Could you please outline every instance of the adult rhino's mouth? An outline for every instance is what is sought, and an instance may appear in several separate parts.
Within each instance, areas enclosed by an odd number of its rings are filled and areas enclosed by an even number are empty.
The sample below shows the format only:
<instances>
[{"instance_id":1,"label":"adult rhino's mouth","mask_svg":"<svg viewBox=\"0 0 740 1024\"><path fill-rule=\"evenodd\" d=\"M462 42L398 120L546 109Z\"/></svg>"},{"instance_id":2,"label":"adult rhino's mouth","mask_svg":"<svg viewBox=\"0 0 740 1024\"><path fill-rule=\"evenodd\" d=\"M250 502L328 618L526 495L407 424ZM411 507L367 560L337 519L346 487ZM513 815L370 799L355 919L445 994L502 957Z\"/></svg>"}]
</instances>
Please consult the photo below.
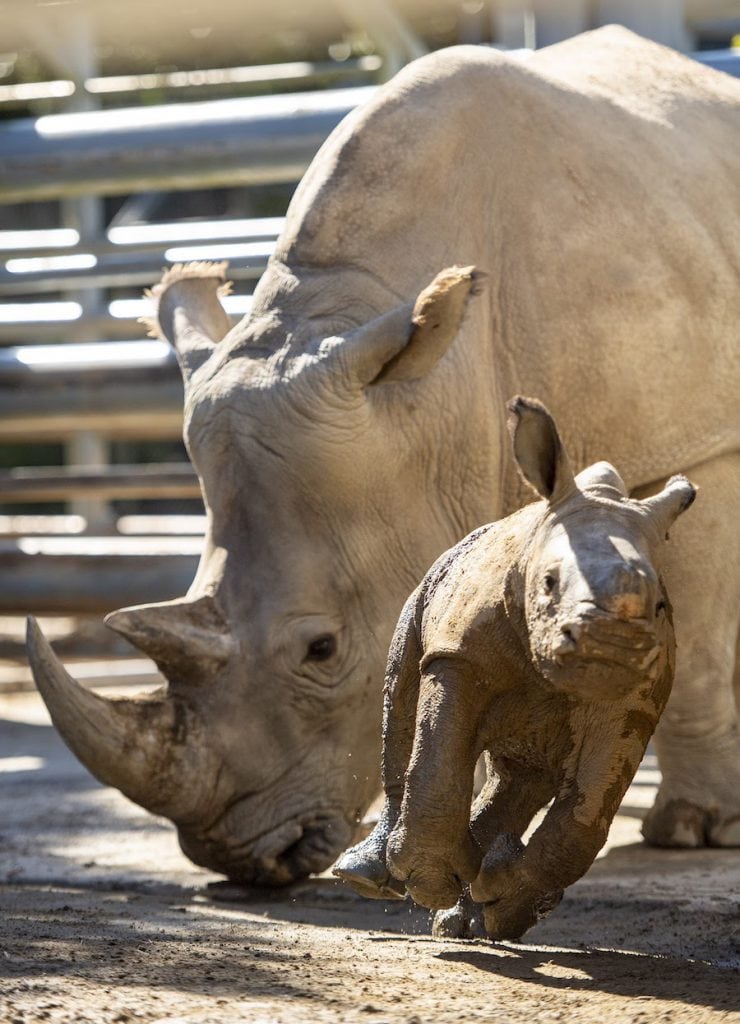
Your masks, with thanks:
<instances>
[{"instance_id":1,"label":"adult rhino's mouth","mask_svg":"<svg viewBox=\"0 0 740 1024\"><path fill-rule=\"evenodd\" d=\"M203 835L180 826L179 833L180 845L186 856L199 865L226 875L231 880L242 884L266 886L284 886L308 875L326 870L352 841L355 828L340 811L328 811L322 810L290 819L260 835L244 840L234 833L225 833L223 823Z\"/></svg>"}]
</instances>

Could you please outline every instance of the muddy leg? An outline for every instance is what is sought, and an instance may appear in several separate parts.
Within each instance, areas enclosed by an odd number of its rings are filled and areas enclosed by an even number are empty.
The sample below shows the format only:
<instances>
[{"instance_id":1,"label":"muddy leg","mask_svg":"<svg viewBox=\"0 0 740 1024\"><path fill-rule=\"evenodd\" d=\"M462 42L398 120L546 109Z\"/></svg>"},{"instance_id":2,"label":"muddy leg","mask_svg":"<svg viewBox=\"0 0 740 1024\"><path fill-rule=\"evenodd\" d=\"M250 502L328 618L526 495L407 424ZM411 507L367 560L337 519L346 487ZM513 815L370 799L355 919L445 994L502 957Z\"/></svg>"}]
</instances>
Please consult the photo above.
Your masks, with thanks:
<instances>
[{"instance_id":1,"label":"muddy leg","mask_svg":"<svg viewBox=\"0 0 740 1024\"><path fill-rule=\"evenodd\" d=\"M485 687L481 687L466 663L450 659L439 659L426 667L422 675L419 697L416 732L407 775L400 819L388 840L387 855L388 864L393 876L405 881L407 890L416 902L433 909L453 906L460 894L464 883L475 877L480 861L480 852L469 830L469 823L475 765L478 754L476 747L478 726L489 696Z\"/></svg>"},{"instance_id":2,"label":"muddy leg","mask_svg":"<svg viewBox=\"0 0 740 1024\"><path fill-rule=\"evenodd\" d=\"M388 837L399 817L405 777L413 745L420 680L419 665L421 654L415 618L419 595L417 590L409 598L402 612L391 644L385 680L384 697L382 774L385 797L384 806L378 823L365 840L347 850L337 862L332 872L363 896L381 899L405 899L405 886L391 876L386 865L386 848Z\"/></svg>"},{"instance_id":3,"label":"muddy leg","mask_svg":"<svg viewBox=\"0 0 740 1024\"><path fill-rule=\"evenodd\" d=\"M555 793L555 782L539 773L515 766L504 776L498 777L486 754L487 776L485 785L475 802L471 822L471 830L477 843L482 850L489 850L499 837L519 854L523 851L521 837L537 811L546 805ZM454 908L436 912L433 925L433 935L442 938L468 938L484 936L483 909L466 890Z\"/></svg>"},{"instance_id":4,"label":"muddy leg","mask_svg":"<svg viewBox=\"0 0 740 1024\"><path fill-rule=\"evenodd\" d=\"M484 916L486 930L491 938L518 938L559 902L564 889L583 875L590 866L607 837L609 827L624 794L636 771L660 710L651 696L646 696L640 708L627 709L610 707L604 702L580 706L572 711L570 723L576 741L571 761L565 764L563 781L557 796L541 824L524 848L516 837L497 836L487 853L478 876L471 886L472 898L485 903Z\"/></svg>"}]
</instances>

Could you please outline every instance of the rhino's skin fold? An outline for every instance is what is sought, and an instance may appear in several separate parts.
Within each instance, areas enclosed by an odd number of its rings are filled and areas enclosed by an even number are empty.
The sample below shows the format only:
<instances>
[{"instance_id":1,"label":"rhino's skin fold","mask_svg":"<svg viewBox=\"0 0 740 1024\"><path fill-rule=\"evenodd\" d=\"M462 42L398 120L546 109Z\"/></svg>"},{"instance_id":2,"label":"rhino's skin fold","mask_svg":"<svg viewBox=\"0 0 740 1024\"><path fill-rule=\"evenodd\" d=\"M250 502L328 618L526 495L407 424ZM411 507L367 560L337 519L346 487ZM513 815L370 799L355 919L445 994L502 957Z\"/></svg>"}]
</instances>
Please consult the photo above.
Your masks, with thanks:
<instances>
[{"instance_id":1,"label":"rhino's skin fold","mask_svg":"<svg viewBox=\"0 0 740 1024\"><path fill-rule=\"evenodd\" d=\"M163 610L150 617L161 624L161 645L137 612L117 619L155 653L168 679L163 735L173 706L187 717L189 753L174 745L175 758L196 766L197 787L179 834L189 856L233 877L279 883L331 864L378 790L382 670L400 609L436 557L480 524L514 512L527 499L506 439L504 403L514 393L537 395L555 415L576 471L602 457L617 465L632 496L649 497L673 474L687 472L706 498L674 527L664 566L679 642L675 685L655 736L664 781L644 828L650 841L674 846L740 842L740 738L732 686L740 601L740 482L737 329L740 317L737 185L740 175L740 82L614 26L536 52L526 62L481 47L454 47L411 63L343 122L322 147L298 188L248 317L231 328L219 301L226 268L200 264L171 269L156 289L156 329L176 347L185 383L185 438L203 489L209 519L202 558L186 602L205 611L187 639ZM56 709L61 730L74 729L75 714Z\"/></svg>"}]
</instances>

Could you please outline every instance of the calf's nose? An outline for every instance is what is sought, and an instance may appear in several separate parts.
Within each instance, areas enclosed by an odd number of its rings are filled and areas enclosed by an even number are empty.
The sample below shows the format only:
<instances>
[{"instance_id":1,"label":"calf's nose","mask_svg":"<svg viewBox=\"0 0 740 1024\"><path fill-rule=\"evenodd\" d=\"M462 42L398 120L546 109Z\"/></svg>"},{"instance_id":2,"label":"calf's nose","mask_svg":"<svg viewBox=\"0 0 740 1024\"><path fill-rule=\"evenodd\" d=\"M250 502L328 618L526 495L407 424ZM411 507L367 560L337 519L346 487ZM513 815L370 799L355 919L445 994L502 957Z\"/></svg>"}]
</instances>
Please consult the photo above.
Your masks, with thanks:
<instances>
[{"instance_id":1,"label":"calf's nose","mask_svg":"<svg viewBox=\"0 0 740 1024\"><path fill-rule=\"evenodd\" d=\"M653 574L649 574L641 568L629 566L618 570L612 584L597 603L617 618L624 621L638 619L650 622L654 619L656 596L656 580Z\"/></svg>"}]
</instances>

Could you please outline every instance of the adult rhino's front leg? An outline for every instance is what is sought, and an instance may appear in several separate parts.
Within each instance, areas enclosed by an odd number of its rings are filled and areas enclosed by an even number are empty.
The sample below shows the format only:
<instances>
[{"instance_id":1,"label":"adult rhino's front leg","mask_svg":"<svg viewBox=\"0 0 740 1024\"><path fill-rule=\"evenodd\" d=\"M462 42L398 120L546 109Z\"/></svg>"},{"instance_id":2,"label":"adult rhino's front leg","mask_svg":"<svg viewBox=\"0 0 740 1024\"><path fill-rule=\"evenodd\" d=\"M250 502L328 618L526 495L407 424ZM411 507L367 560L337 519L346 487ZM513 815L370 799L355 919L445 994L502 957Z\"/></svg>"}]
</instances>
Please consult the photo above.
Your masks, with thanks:
<instances>
[{"instance_id":1,"label":"adult rhino's front leg","mask_svg":"<svg viewBox=\"0 0 740 1024\"><path fill-rule=\"evenodd\" d=\"M386 863L386 849L388 838L399 818L406 774L413 746L420 681L419 663L422 652L419 644L415 620L419 594L418 589L408 599L399 619L390 648L384 691L382 779L385 795L384 806L376 826L364 840L347 850L335 864L333 872L364 897L382 899L404 899L405 886L391 876Z\"/></svg>"},{"instance_id":2,"label":"adult rhino's front leg","mask_svg":"<svg viewBox=\"0 0 740 1024\"><path fill-rule=\"evenodd\" d=\"M495 838L484 859L478 876L470 887L474 900L484 904L484 920L487 933L492 939L517 939L558 904L565 888L584 875L606 840L611 822L638 767L661 708L649 698L641 709L621 709L604 702L594 703L574 709L570 722L574 741L573 754L564 768L563 782L543 821L525 846L512 834Z\"/></svg>"},{"instance_id":3,"label":"adult rhino's front leg","mask_svg":"<svg viewBox=\"0 0 740 1024\"><path fill-rule=\"evenodd\" d=\"M433 909L449 907L456 903L464 884L476 877L480 863L480 851L470 831L469 822L477 751L478 729L487 698L486 692L464 662L451 659L438 659L423 666L418 704L416 731L406 779L400 817L387 842L387 862L393 876L403 882L415 902Z\"/></svg>"},{"instance_id":4,"label":"adult rhino's front leg","mask_svg":"<svg viewBox=\"0 0 740 1024\"><path fill-rule=\"evenodd\" d=\"M673 607L678 648L673 692L656 731L655 742L663 777L654 808L648 813L642 829L647 842L663 847L740 846L740 728L737 711L740 693L733 692L733 677L740 678L736 664L738 630L740 619L740 532L737 521L740 504L740 455L729 455L692 469L692 479L699 487L702 495L689 516L680 519L671 530L671 539L666 549L664 576Z\"/></svg>"}]
</instances>

